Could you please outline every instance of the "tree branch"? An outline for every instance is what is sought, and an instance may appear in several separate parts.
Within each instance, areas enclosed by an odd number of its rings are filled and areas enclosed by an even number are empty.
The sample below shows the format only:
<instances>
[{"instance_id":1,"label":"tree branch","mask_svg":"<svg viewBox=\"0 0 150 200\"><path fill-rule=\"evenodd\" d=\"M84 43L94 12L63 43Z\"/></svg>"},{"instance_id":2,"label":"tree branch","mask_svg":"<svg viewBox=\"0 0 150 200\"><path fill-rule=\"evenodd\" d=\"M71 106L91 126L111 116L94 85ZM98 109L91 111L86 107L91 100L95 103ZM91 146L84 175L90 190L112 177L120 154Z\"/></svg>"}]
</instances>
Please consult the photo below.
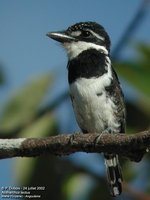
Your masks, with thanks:
<instances>
[{"instance_id":1,"label":"tree branch","mask_svg":"<svg viewBox=\"0 0 150 200\"><path fill-rule=\"evenodd\" d=\"M100 134L94 133L85 134L63 135L53 136L45 138L29 138L7 139L0 139L0 159L4 158L19 157L32 157L49 154L60 155L60 156L64 155L68 155L72 153L78 152L97 153L111 153L120 155L128 158L133 161L137 162L141 160L144 154L149 151L150 145L150 130L148 130L135 134L128 135L124 134L102 134L99 140L96 140Z\"/></svg>"}]
</instances>

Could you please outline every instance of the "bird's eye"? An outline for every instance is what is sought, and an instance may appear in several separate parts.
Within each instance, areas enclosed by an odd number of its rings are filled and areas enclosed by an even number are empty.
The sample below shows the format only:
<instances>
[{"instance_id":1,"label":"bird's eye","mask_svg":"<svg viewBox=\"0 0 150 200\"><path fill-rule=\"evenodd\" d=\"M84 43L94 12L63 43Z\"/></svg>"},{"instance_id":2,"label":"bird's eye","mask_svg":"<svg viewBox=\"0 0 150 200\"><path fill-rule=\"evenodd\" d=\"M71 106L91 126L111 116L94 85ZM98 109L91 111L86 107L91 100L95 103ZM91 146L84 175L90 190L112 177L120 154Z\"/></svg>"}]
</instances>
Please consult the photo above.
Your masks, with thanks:
<instances>
[{"instance_id":1,"label":"bird's eye","mask_svg":"<svg viewBox=\"0 0 150 200\"><path fill-rule=\"evenodd\" d=\"M88 31L82 31L82 32L81 36L84 37L88 37L92 34Z\"/></svg>"}]
</instances>

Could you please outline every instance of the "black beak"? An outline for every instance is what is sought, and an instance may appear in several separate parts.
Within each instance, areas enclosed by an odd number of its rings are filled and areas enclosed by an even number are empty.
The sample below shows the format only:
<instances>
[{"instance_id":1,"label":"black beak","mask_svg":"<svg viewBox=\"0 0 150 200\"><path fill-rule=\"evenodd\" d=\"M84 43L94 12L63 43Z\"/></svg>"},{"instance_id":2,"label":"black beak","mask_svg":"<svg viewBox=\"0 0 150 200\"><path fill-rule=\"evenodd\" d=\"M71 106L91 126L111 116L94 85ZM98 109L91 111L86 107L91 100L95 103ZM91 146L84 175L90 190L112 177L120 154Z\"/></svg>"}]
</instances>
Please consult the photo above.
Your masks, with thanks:
<instances>
[{"instance_id":1,"label":"black beak","mask_svg":"<svg viewBox=\"0 0 150 200\"><path fill-rule=\"evenodd\" d=\"M51 38L59 42L64 43L73 41L77 41L76 40L74 37L70 36L65 32L67 31L62 31L60 32L48 32L46 35Z\"/></svg>"}]
</instances>

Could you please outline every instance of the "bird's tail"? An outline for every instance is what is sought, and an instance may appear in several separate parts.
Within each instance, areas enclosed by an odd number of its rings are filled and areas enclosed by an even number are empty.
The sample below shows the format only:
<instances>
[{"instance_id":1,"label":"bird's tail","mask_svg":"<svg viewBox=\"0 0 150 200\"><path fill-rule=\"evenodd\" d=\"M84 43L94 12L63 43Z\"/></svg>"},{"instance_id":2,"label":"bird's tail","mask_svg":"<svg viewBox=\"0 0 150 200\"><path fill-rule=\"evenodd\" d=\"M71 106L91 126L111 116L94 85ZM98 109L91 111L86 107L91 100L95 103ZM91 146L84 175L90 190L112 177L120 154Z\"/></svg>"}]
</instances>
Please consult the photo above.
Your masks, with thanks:
<instances>
[{"instance_id":1,"label":"bird's tail","mask_svg":"<svg viewBox=\"0 0 150 200\"><path fill-rule=\"evenodd\" d=\"M118 158L118 155L106 154L104 154L105 159L105 163L107 171L107 174L108 182L110 186L110 191L112 196L116 196L121 194L122 190L122 183L123 179L122 176L121 169Z\"/></svg>"}]
</instances>

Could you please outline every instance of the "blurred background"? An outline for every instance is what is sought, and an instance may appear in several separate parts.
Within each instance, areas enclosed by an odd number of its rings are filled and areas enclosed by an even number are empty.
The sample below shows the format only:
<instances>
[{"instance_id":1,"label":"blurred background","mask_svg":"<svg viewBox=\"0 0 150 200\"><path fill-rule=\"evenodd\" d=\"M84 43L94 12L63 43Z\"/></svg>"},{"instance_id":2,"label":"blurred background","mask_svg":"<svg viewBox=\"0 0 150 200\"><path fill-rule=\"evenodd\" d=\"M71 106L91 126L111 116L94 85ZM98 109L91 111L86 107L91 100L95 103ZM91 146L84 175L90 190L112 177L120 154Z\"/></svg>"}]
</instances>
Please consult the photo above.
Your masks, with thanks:
<instances>
[{"instance_id":1,"label":"blurred background","mask_svg":"<svg viewBox=\"0 0 150 200\"><path fill-rule=\"evenodd\" d=\"M81 0L74 1L70 0L61 1L43 0L0 0L0 111L0 138L31 137L42 137L54 135L62 133L71 133L80 131L76 123L68 94L67 71L66 67L67 63L67 58L64 50L55 42L46 37L46 32L53 31L62 30L77 22L84 21L95 21L103 25L109 34L112 42L111 54L113 61L114 67L119 76L125 97L127 109L127 134L135 133L149 128L150 122L150 11L150 0L141 0L123 1L117 0L113 2L106 0ZM41 192L41 199L66 200L81 200L114 199L109 196L109 192L106 181L103 157L96 154L77 153L72 155L64 157L47 156L38 158L17 158L0 160L0 187L11 186L45 186L45 191ZM115 199L144 200L150 200L150 154L147 154L140 163L135 163L125 159L121 159L124 177L123 194Z\"/></svg>"}]
</instances>

